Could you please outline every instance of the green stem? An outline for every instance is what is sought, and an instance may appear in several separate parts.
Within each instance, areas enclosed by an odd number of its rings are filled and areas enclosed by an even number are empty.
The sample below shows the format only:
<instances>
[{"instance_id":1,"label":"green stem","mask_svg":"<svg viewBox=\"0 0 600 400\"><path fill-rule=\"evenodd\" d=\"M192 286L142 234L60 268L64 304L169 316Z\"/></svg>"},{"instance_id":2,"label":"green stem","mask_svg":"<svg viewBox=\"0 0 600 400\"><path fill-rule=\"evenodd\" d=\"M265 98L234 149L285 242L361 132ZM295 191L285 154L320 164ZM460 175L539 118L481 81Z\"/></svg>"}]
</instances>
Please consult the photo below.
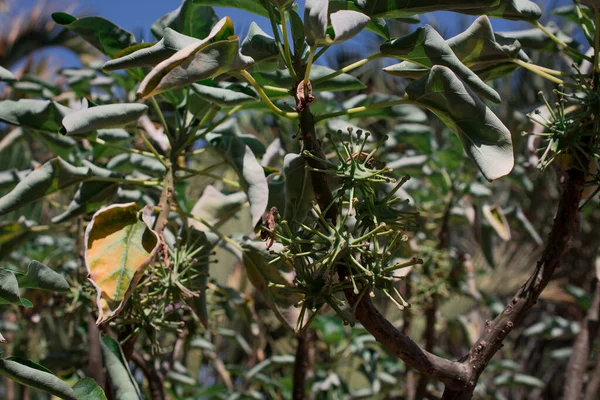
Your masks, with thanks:
<instances>
[{"instance_id":1,"label":"green stem","mask_svg":"<svg viewBox=\"0 0 600 400\"><path fill-rule=\"evenodd\" d=\"M190 174L177 178L178 181L182 181L198 175L204 175L208 172L216 168L223 166L227 164L227 162L223 161L224 162L217 163L210 166L201 170L196 171L190 170L185 170L186 172L190 172Z\"/></svg>"},{"instance_id":2,"label":"green stem","mask_svg":"<svg viewBox=\"0 0 600 400\"><path fill-rule=\"evenodd\" d=\"M242 109L242 105L239 105L234 107L225 114L222 118L215 122L211 125L198 134L197 133L194 137L194 141L201 138L208 133L212 132L215 129L220 125L226 121L234 114L241 109ZM198 154L198 151L195 151L191 154Z\"/></svg>"},{"instance_id":3,"label":"green stem","mask_svg":"<svg viewBox=\"0 0 600 400\"><path fill-rule=\"evenodd\" d=\"M285 11L282 7L280 10L281 24L283 40L284 41L283 46L284 53L283 54L285 61L293 81L296 81L296 75L293 66L291 55L289 40L288 35L286 18Z\"/></svg>"},{"instance_id":4,"label":"green stem","mask_svg":"<svg viewBox=\"0 0 600 400\"><path fill-rule=\"evenodd\" d=\"M244 70L243 70L238 73L242 76L253 86L263 100L272 111L281 116L291 119L298 119L298 112L286 112L278 108L271 100L266 94L263 89L256 81L251 74Z\"/></svg>"},{"instance_id":5,"label":"green stem","mask_svg":"<svg viewBox=\"0 0 600 400\"><path fill-rule=\"evenodd\" d=\"M565 82L565 81L549 74L549 73L545 72L536 65L531 63L528 63L518 59L513 59L513 63L530 71L554 83L575 89L580 91L581 87L580 86Z\"/></svg>"},{"instance_id":6,"label":"green stem","mask_svg":"<svg viewBox=\"0 0 600 400\"><path fill-rule=\"evenodd\" d=\"M130 153L143 155L145 156L154 157L155 155L153 153L140 150L137 149L127 148L115 145L107 142L102 139L96 138L87 138L88 141L94 143L104 146L116 149L121 151Z\"/></svg>"},{"instance_id":7,"label":"green stem","mask_svg":"<svg viewBox=\"0 0 600 400\"><path fill-rule=\"evenodd\" d=\"M584 59L588 61L593 63L593 59L577 51L561 40L549 31L541 24L537 20L531 23L541 30L545 34L554 42L561 47L566 51L576 56Z\"/></svg>"},{"instance_id":8,"label":"green stem","mask_svg":"<svg viewBox=\"0 0 600 400\"><path fill-rule=\"evenodd\" d=\"M164 161L162 157L158 152L156 149L148 139L141 131L140 129L136 129L137 134L152 153L157 160L167 169L169 169L169 167L168 163Z\"/></svg>"},{"instance_id":9,"label":"green stem","mask_svg":"<svg viewBox=\"0 0 600 400\"><path fill-rule=\"evenodd\" d=\"M328 45L324 45L326 46L321 47L318 52L317 51L314 57L313 62L315 62L328 50L330 46Z\"/></svg>"},{"instance_id":10,"label":"green stem","mask_svg":"<svg viewBox=\"0 0 600 400\"><path fill-rule=\"evenodd\" d=\"M307 88L309 80L310 73L312 65L314 61L315 51L315 46L310 46L309 51L309 55L305 70L304 79L303 81L305 86L305 93L309 94L308 93L308 88Z\"/></svg>"},{"instance_id":11,"label":"green stem","mask_svg":"<svg viewBox=\"0 0 600 400\"><path fill-rule=\"evenodd\" d=\"M165 134L166 134L172 147L174 143L174 139L171 135L165 118L154 96L151 96L150 99L153 106L158 115L160 121L163 126Z\"/></svg>"},{"instance_id":12,"label":"green stem","mask_svg":"<svg viewBox=\"0 0 600 400\"><path fill-rule=\"evenodd\" d=\"M314 85L325 82L338 76L344 73L346 73L363 65L371 61L384 57L384 55L380 53L377 53L370 56L355 62L333 73L323 77L313 82Z\"/></svg>"},{"instance_id":13,"label":"green stem","mask_svg":"<svg viewBox=\"0 0 600 400\"><path fill-rule=\"evenodd\" d=\"M356 107L332 113L328 114L323 114L315 117L315 123L322 121L326 119L333 118L345 115L350 115L374 109L390 107L397 105L406 104L414 104L423 106L422 104L416 101L410 100L405 98L400 100L379 103L365 106Z\"/></svg>"}]
</instances>

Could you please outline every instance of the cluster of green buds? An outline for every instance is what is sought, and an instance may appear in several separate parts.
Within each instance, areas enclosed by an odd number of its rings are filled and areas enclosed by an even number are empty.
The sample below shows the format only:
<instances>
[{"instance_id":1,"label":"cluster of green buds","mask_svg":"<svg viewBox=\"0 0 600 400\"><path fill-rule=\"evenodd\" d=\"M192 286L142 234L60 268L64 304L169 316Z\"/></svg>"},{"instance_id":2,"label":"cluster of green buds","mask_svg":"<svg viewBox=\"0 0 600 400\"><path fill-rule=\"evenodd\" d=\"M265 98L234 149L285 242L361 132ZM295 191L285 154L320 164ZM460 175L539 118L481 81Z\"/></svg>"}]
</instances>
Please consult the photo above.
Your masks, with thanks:
<instances>
[{"instance_id":1,"label":"cluster of green buds","mask_svg":"<svg viewBox=\"0 0 600 400\"><path fill-rule=\"evenodd\" d=\"M573 93L566 93L562 86L552 91L557 98L553 106L542 91L539 95L545 109L536 109L533 114L526 115L529 119L540 127L535 132L523 132L524 135L534 135L542 138L543 147L537 150L543 153L539 158L538 165L541 170L546 169L554 160L560 160L562 169L577 168L589 172L589 160L600 158L598 150L599 145L597 128L597 116L600 111L600 96L586 86L582 86L584 91Z\"/></svg>"},{"instance_id":2,"label":"cluster of green buds","mask_svg":"<svg viewBox=\"0 0 600 400\"><path fill-rule=\"evenodd\" d=\"M408 248L406 231L419 226L419 214L401 209L407 202L397 197L398 189L410 178L404 177L397 181L389 175L391 171L378 163L373 156L381 143L376 143L374 149L367 153L369 134L357 131L355 135L349 130L349 138L344 138L340 130L336 136L341 139L339 146L334 146L337 164L304 151L304 156L312 158L328 168L305 167L312 172L327 174L337 187L333 200L325 211L314 202L308 218L302 221L286 221L273 209L268 226L263 227L263 232L273 240L283 245L271 262L277 263L283 261L293 266L295 273L294 287L280 289L292 291L301 298L295 305L301 308L297 330L305 328L326 303L347 323L353 324L354 310L347 307L342 292L350 290L361 299L366 295L374 298L377 291L383 294L401 310L409 306L394 284L405 274L398 274L400 270L423 262L418 258L401 258ZM328 140L333 140L334 135L327 135ZM333 221L331 210L335 211Z\"/></svg>"},{"instance_id":3,"label":"cluster of green buds","mask_svg":"<svg viewBox=\"0 0 600 400\"><path fill-rule=\"evenodd\" d=\"M118 323L126 323L129 319L138 323L129 336L135 335L143 329L150 340L154 352L160 352L159 343L159 332L182 332L190 325L207 324L208 318L206 299L206 288L210 263L215 263L213 248L218 239L212 234L198 231L194 229L183 229L175 240L175 246L168 248L168 254L161 254L161 260L153 265L137 287L135 296L139 301L131 302L123 314L123 320Z\"/></svg>"}]
</instances>

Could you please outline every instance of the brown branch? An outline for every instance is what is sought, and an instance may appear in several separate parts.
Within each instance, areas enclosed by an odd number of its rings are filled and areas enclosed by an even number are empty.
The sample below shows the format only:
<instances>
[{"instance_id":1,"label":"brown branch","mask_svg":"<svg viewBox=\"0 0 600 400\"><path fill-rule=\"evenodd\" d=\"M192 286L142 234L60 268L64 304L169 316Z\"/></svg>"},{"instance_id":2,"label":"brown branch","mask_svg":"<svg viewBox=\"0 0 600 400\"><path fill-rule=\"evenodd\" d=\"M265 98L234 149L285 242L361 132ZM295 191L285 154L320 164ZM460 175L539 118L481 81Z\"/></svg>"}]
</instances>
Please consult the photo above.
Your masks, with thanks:
<instances>
[{"instance_id":1,"label":"brown branch","mask_svg":"<svg viewBox=\"0 0 600 400\"><path fill-rule=\"evenodd\" d=\"M367 296L363 296L359 301L358 297L351 288L344 291L346 297L351 306L358 302L355 315L357 319L382 345L395 354L409 366L424 374L437 379L442 382L448 387L459 389L464 387L469 383L468 368L460 363L447 360L436 356L420 347L407 336L396 329L375 307ZM314 118L308 105L305 105L300 112L299 119L304 149L319 157L323 158L321 145L315 134ZM316 200L322 210L330 207L326 217L335 224L337 212L337 206L333 203L333 196L325 178L322 174L313 172L311 178ZM339 266L337 271L341 282L347 275L345 268ZM315 160L308 158L307 162L311 165ZM324 168L317 164L316 168Z\"/></svg>"},{"instance_id":2,"label":"brown branch","mask_svg":"<svg viewBox=\"0 0 600 400\"><path fill-rule=\"evenodd\" d=\"M161 376L152 365L153 364L147 362L141 354L134 351L131 355L131 361L141 370L149 384L150 396L152 400L165 400L165 395L163 385L163 380Z\"/></svg>"},{"instance_id":3,"label":"brown branch","mask_svg":"<svg viewBox=\"0 0 600 400\"><path fill-rule=\"evenodd\" d=\"M104 387L105 381L105 376L103 370L103 365L101 352L100 335L99 329L95 322L95 319L91 313L88 317L87 327L88 335L88 362L87 375L91 378L95 380L100 387Z\"/></svg>"},{"instance_id":4,"label":"brown branch","mask_svg":"<svg viewBox=\"0 0 600 400\"><path fill-rule=\"evenodd\" d=\"M425 350L429 352L433 352L436 341L436 333L435 328L437 320L437 313L440 299L438 293L434 293L430 302L425 309L426 325L424 334L425 346ZM454 192L453 188L447 196L445 209L437 237L438 239L437 249L442 251L448 249L449 245L449 222L451 210L453 204ZM417 387L415 396L416 400L421 400L427 397L427 385L430 378L426 375L421 375Z\"/></svg>"},{"instance_id":5,"label":"brown branch","mask_svg":"<svg viewBox=\"0 0 600 400\"><path fill-rule=\"evenodd\" d=\"M564 399L580 399L583 389L583 383L588 363L590 349L598 331L598 324L600 315L600 282L596 282L595 289L591 306L581 325L581 330L577 337L573 346L572 353L567 367L566 376L566 381L564 395Z\"/></svg>"},{"instance_id":6,"label":"brown branch","mask_svg":"<svg viewBox=\"0 0 600 400\"><path fill-rule=\"evenodd\" d=\"M597 396L600 390L600 357L598 357L597 363L591 375L591 377L586 389L584 400L593 400L597 399Z\"/></svg>"},{"instance_id":7,"label":"brown branch","mask_svg":"<svg viewBox=\"0 0 600 400\"><path fill-rule=\"evenodd\" d=\"M311 344L310 335L306 329L304 332L297 335L297 343L294 366L293 379L293 387L292 396L293 400L304 400L306 397L306 379L308 367L308 361Z\"/></svg>"},{"instance_id":8,"label":"brown branch","mask_svg":"<svg viewBox=\"0 0 600 400\"><path fill-rule=\"evenodd\" d=\"M584 184L584 172L576 169L569 169L565 174L562 193L559 203L558 209L546 247L532 275L520 289L498 317L487 324L483 333L465 358L465 364L469 369L470 381L466 387L460 390L446 389L443 399L470 399L477 380L491 359L503 345L503 341L506 337L522 319L529 309L535 305L539 296L550 281L562 258L567 249L578 215L578 210Z\"/></svg>"}]
</instances>

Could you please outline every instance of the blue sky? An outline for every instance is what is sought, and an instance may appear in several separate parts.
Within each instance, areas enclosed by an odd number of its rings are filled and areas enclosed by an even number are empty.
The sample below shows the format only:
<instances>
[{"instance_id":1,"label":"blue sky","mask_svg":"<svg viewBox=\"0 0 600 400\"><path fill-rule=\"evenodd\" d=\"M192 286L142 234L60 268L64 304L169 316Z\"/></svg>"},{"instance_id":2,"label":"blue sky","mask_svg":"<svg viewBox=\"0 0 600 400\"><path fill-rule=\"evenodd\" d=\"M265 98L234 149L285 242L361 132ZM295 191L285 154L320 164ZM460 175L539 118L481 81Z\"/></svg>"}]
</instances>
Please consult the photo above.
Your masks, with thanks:
<instances>
[{"instance_id":1,"label":"blue sky","mask_svg":"<svg viewBox=\"0 0 600 400\"><path fill-rule=\"evenodd\" d=\"M79 6L75 8L71 0L47 0L47 9L51 12L68 10L77 14L81 12L87 15L102 16L134 34L139 41L141 37L146 41L154 40L150 33L150 25L162 16L175 9L181 4L181 0L80 0L76 2ZM466 27L473 21L475 17L446 12L440 12L423 15L421 19L424 23L437 21L443 29L442 36L449 37L455 35L462 28ZM221 17L228 16L233 19L236 29L236 33L243 39L252 21L256 22L267 32L271 31L270 25L265 18L229 8L216 8L217 14ZM492 19L495 31L526 29L531 27L528 23ZM570 4L571 0L544 0L536 2L545 8L543 23L547 19L552 5L559 5ZM12 0L13 6L19 9L26 9L39 2L39 0ZM78 62L68 55L61 52L59 57L66 66L74 65ZM362 38L358 37L349 46L356 47L356 42L360 42ZM304 0L298 0L298 3L303 4Z\"/></svg>"}]
</instances>

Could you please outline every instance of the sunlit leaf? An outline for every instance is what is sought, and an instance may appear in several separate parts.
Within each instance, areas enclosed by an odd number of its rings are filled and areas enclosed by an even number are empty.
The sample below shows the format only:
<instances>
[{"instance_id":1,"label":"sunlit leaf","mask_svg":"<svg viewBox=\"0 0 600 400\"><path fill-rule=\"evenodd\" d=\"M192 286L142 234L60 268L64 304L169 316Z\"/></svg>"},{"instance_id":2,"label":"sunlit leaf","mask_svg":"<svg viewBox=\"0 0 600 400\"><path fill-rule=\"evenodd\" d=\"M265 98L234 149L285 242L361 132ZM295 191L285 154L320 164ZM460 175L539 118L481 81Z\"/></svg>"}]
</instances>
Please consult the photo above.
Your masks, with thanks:
<instances>
[{"instance_id":1,"label":"sunlit leaf","mask_svg":"<svg viewBox=\"0 0 600 400\"><path fill-rule=\"evenodd\" d=\"M119 182L91 181L87 181L81 183L72 200L65 211L52 219L52 223L59 223L76 216L96 210L103 204L106 199L115 195L119 186ZM113 179L123 178L122 175L97 166L85 160L82 163L91 170L94 176L102 178L115 178Z\"/></svg>"},{"instance_id":2,"label":"sunlit leaf","mask_svg":"<svg viewBox=\"0 0 600 400\"><path fill-rule=\"evenodd\" d=\"M7 359L0 359L0 374L1 374L23 385L38 389L56 396L62 399L71 400L78 400L73 391L68 385L41 365L15 357Z\"/></svg>"},{"instance_id":3,"label":"sunlit leaf","mask_svg":"<svg viewBox=\"0 0 600 400\"><path fill-rule=\"evenodd\" d=\"M462 63L485 80L492 79L508 74L519 67L511 61L518 59L529 63L529 58L521 49L521 45L518 41L504 38L496 38L489 20L486 16L481 16L465 31L446 41L453 52ZM420 78L428 72L428 67L406 61L386 68L387 72L395 75L415 79Z\"/></svg>"},{"instance_id":4,"label":"sunlit leaf","mask_svg":"<svg viewBox=\"0 0 600 400\"><path fill-rule=\"evenodd\" d=\"M211 225L217 227L224 222L236 215L243 205L248 202L248 198L246 194L242 192L233 193L228 195L224 194L212 185L208 185L204 190L202 195L191 211L192 215L205 221ZM211 229L197 220L190 219L190 224L200 231L207 231Z\"/></svg>"},{"instance_id":5,"label":"sunlit leaf","mask_svg":"<svg viewBox=\"0 0 600 400\"><path fill-rule=\"evenodd\" d=\"M225 108L227 108L260 101L256 96L252 96L240 90L234 90L227 88L218 87L196 84L192 84L192 88L197 95L205 100Z\"/></svg>"},{"instance_id":6,"label":"sunlit leaf","mask_svg":"<svg viewBox=\"0 0 600 400\"><path fill-rule=\"evenodd\" d=\"M68 29L73 31L102 52L109 57L113 57L118 52L136 43L135 38L132 34L120 28L108 20L98 17L87 17L79 19L66 13L58 12L52 14L53 20L58 24Z\"/></svg>"},{"instance_id":7,"label":"sunlit leaf","mask_svg":"<svg viewBox=\"0 0 600 400\"><path fill-rule=\"evenodd\" d=\"M158 40L163 37L165 32L165 28L169 28L188 36L196 38L203 38L209 33L211 29L218 21L218 17L212 7L199 4L193 0L183 0L180 6L175 10L162 17L151 26L151 31Z\"/></svg>"},{"instance_id":8,"label":"sunlit leaf","mask_svg":"<svg viewBox=\"0 0 600 400\"><path fill-rule=\"evenodd\" d=\"M528 0L421 0L417 1L407 0L354 0L354 2L360 10L370 16L390 18L402 18L411 14L424 13L435 11L451 11L474 15L486 15L508 19L521 20L538 20L541 16L541 10L536 4Z\"/></svg>"},{"instance_id":9,"label":"sunlit leaf","mask_svg":"<svg viewBox=\"0 0 600 400\"><path fill-rule=\"evenodd\" d=\"M93 177L93 173L88 167L74 167L60 158L54 158L29 174L9 193L0 199L0 216L25 205L38 200L47 195Z\"/></svg>"},{"instance_id":10,"label":"sunlit leaf","mask_svg":"<svg viewBox=\"0 0 600 400\"><path fill-rule=\"evenodd\" d=\"M66 116L62 121L61 133L71 135L78 135L101 129L119 127L135 122L149 109L147 105L136 103L122 103L118 104L102 105L84 109L73 112Z\"/></svg>"},{"instance_id":11,"label":"sunlit leaf","mask_svg":"<svg viewBox=\"0 0 600 400\"><path fill-rule=\"evenodd\" d=\"M0 66L0 81L7 82L16 82L17 80L15 76L13 75L11 71L7 69Z\"/></svg>"},{"instance_id":12,"label":"sunlit leaf","mask_svg":"<svg viewBox=\"0 0 600 400\"><path fill-rule=\"evenodd\" d=\"M168 89L179 87L212 77L242 66L246 60L241 60L239 53L239 39L233 35L233 23L227 16L217 23L206 38L179 51L160 63L144 78L138 90L138 96L144 98Z\"/></svg>"},{"instance_id":13,"label":"sunlit leaf","mask_svg":"<svg viewBox=\"0 0 600 400\"><path fill-rule=\"evenodd\" d=\"M178 51L183 49L187 46L201 42L200 40L192 37L181 34L169 28L165 28L164 35L160 41L156 43L145 43L132 46L125 49L116 54L114 58L106 62L102 68L105 71L109 71L121 69L148 66L153 66L170 57Z\"/></svg>"},{"instance_id":14,"label":"sunlit leaf","mask_svg":"<svg viewBox=\"0 0 600 400\"><path fill-rule=\"evenodd\" d=\"M453 131L458 135L466 152L474 161L486 179L491 180L496 179L507 174L513 169L514 159L510 132L496 115L478 98L476 94L448 68L441 66L434 66L426 76L414 82L407 87L406 91L409 97L427 106L435 114Z\"/></svg>"},{"instance_id":15,"label":"sunlit leaf","mask_svg":"<svg viewBox=\"0 0 600 400\"><path fill-rule=\"evenodd\" d=\"M137 213L137 207L135 203L112 205L97 212L93 217L85 232L85 262L88 273L88 277L96 289L97 293L97 303L99 315L97 323L102 323L115 316L124 306L148 265L152 262L160 246L159 235L151 229L149 221L151 210L146 209L141 213Z\"/></svg>"},{"instance_id":16,"label":"sunlit leaf","mask_svg":"<svg viewBox=\"0 0 600 400\"><path fill-rule=\"evenodd\" d=\"M250 210L253 226L258 223L266 209L268 201L268 184L262 167L256 158L250 147L237 137L233 137L225 156L226 159L238 174L242 186L247 195L250 206Z\"/></svg>"},{"instance_id":17,"label":"sunlit leaf","mask_svg":"<svg viewBox=\"0 0 600 400\"><path fill-rule=\"evenodd\" d=\"M394 57L413 62L428 68L438 65L446 67L452 70L459 78L470 86L472 90L489 100L500 104L501 99L497 92L486 84L473 72L462 63L454 53L450 47L435 29L429 25L424 26L426 27L419 28L412 33L402 37L384 42L380 47L381 53ZM384 68L386 72L393 73L393 69L389 70Z\"/></svg>"},{"instance_id":18,"label":"sunlit leaf","mask_svg":"<svg viewBox=\"0 0 600 400\"><path fill-rule=\"evenodd\" d=\"M275 39L267 34L254 22L252 22L249 29L246 37L241 44L241 50L243 54L252 57L256 63L263 61L275 60L279 55L279 53Z\"/></svg>"},{"instance_id":19,"label":"sunlit leaf","mask_svg":"<svg viewBox=\"0 0 600 400\"><path fill-rule=\"evenodd\" d=\"M9 100L0 101L0 121L28 129L57 133L60 130L62 119L74 110L52 101L46 100L22 99L17 101Z\"/></svg>"},{"instance_id":20,"label":"sunlit leaf","mask_svg":"<svg viewBox=\"0 0 600 400\"><path fill-rule=\"evenodd\" d=\"M142 396L136 381L131 372L122 350L118 342L109 336L104 336L101 342L101 348L104 364L110 380L114 399L125 400L141 400Z\"/></svg>"},{"instance_id":21,"label":"sunlit leaf","mask_svg":"<svg viewBox=\"0 0 600 400\"><path fill-rule=\"evenodd\" d=\"M502 240L507 241L511 240L511 234L510 227L506 218L500 207L496 204L492 205L487 204L482 207L482 211L483 215L487 221L495 231Z\"/></svg>"},{"instance_id":22,"label":"sunlit leaf","mask_svg":"<svg viewBox=\"0 0 600 400\"><path fill-rule=\"evenodd\" d=\"M316 0L306 0L304 11L304 29L307 41L311 45L315 45L324 40L326 36L326 32L328 24L328 1Z\"/></svg>"},{"instance_id":23,"label":"sunlit leaf","mask_svg":"<svg viewBox=\"0 0 600 400\"><path fill-rule=\"evenodd\" d=\"M328 38L327 43L340 43L349 39L355 36L365 28L372 19L360 12L348 10L341 10L331 14L330 17L332 29L334 34L333 38Z\"/></svg>"}]
</instances>

